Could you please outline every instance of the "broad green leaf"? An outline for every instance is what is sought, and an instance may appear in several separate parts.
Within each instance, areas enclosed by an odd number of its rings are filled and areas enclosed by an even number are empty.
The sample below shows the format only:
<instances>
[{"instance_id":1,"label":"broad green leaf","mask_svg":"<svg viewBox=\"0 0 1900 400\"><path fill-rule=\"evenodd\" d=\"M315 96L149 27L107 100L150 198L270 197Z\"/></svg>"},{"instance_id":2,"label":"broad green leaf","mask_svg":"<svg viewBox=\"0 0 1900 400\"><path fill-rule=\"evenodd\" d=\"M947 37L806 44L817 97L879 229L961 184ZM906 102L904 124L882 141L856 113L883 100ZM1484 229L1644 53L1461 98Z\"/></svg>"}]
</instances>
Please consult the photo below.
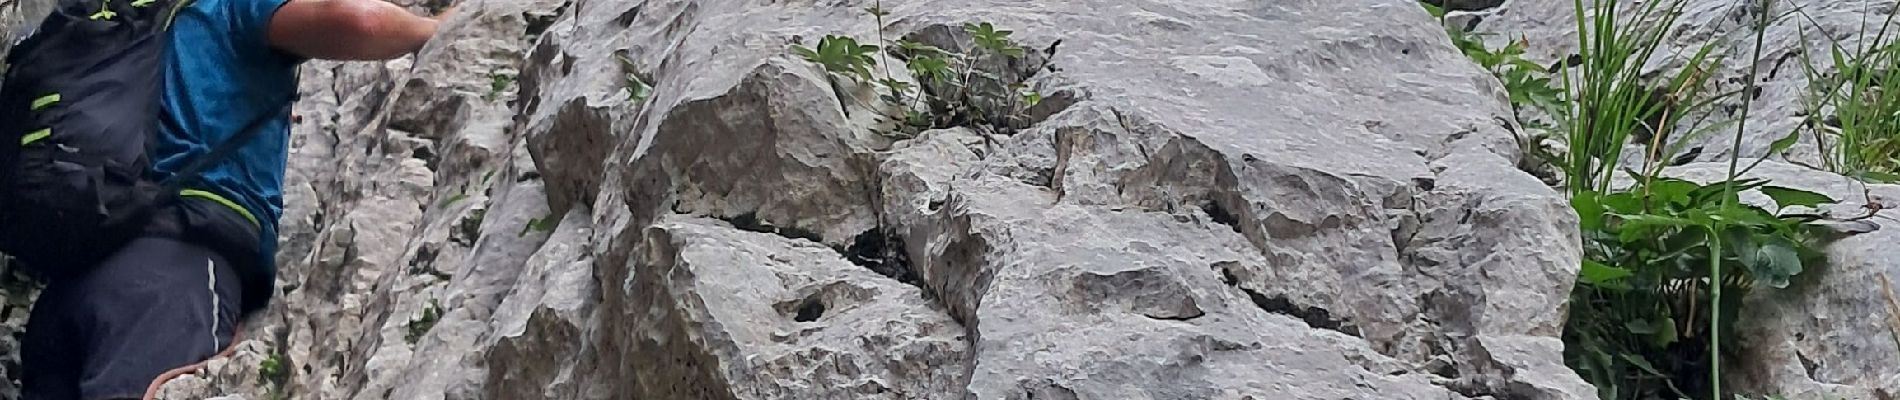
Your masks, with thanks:
<instances>
[{"instance_id":1,"label":"broad green leaf","mask_svg":"<svg viewBox=\"0 0 1900 400\"><path fill-rule=\"evenodd\" d=\"M1750 227L1772 227L1782 225L1783 221L1777 218L1772 214L1757 207L1742 205L1728 208L1714 207L1710 215L1711 219L1735 226Z\"/></svg>"},{"instance_id":2,"label":"broad green leaf","mask_svg":"<svg viewBox=\"0 0 1900 400\"><path fill-rule=\"evenodd\" d=\"M1819 193L1809 191L1771 185L1758 188L1761 192L1771 198L1781 207L1801 206L1814 207L1825 204L1836 203L1835 199Z\"/></svg>"},{"instance_id":3,"label":"broad green leaf","mask_svg":"<svg viewBox=\"0 0 1900 400\"><path fill-rule=\"evenodd\" d=\"M1000 53L1012 58L1021 58L1025 56L1025 52L1022 48L1014 46L1006 46L999 49Z\"/></svg>"},{"instance_id":4,"label":"broad green leaf","mask_svg":"<svg viewBox=\"0 0 1900 400\"><path fill-rule=\"evenodd\" d=\"M1757 265L1751 265L1751 273L1757 281L1778 289L1787 287L1791 278L1803 270L1802 262L1796 248L1796 244L1784 238L1777 237L1766 242L1756 250Z\"/></svg>"},{"instance_id":5,"label":"broad green leaf","mask_svg":"<svg viewBox=\"0 0 1900 400\"><path fill-rule=\"evenodd\" d=\"M1655 226L1686 227L1703 225L1691 219L1660 215L1638 214L1615 214L1618 218L1623 220L1625 224L1632 227Z\"/></svg>"},{"instance_id":6,"label":"broad green leaf","mask_svg":"<svg viewBox=\"0 0 1900 400\"><path fill-rule=\"evenodd\" d=\"M1580 272L1580 279L1589 284L1598 286L1613 282L1632 275L1632 272L1626 269L1607 265L1591 260L1584 260Z\"/></svg>"},{"instance_id":7,"label":"broad green leaf","mask_svg":"<svg viewBox=\"0 0 1900 400\"><path fill-rule=\"evenodd\" d=\"M1687 205L1691 199L1690 195L1703 186L1685 180L1670 178L1657 178L1644 187L1653 201L1663 201L1674 204Z\"/></svg>"},{"instance_id":8,"label":"broad green leaf","mask_svg":"<svg viewBox=\"0 0 1900 400\"><path fill-rule=\"evenodd\" d=\"M1625 192L1619 192L1601 196L1599 201L1606 210L1613 213L1633 214L1642 212L1643 208L1643 203L1642 198L1638 197L1635 193Z\"/></svg>"},{"instance_id":9,"label":"broad green leaf","mask_svg":"<svg viewBox=\"0 0 1900 400\"><path fill-rule=\"evenodd\" d=\"M940 48L919 42L907 40L897 40L897 44L900 50L909 54L924 55L940 55L947 52Z\"/></svg>"},{"instance_id":10,"label":"broad green leaf","mask_svg":"<svg viewBox=\"0 0 1900 400\"><path fill-rule=\"evenodd\" d=\"M1578 216L1581 229L1588 231L1603 229L1603 218L1608 212L1600 202L1601 195L1595 192L1583 192L1571 198L1571 205Z\"/></svg>"},{"instance_id":11,"label":"broad green leaf","mask_svg":"<svg viewBox=\"0 0 1900 400\"><path fill-rule=\"evenodd\" d=\"M1676 325L1676 321L1671 317L1663 316L1661 321L1656 323L1656 331L1649 336L1651 340L1651 344L1660 347L1665 347L1679 340L1679 334Z\"/></svg>"},{"instance_id":12,"label":"broad green leaf","mask_svg":"<svg viewBox=\"0 0 1900 400\"><path fill-rule=\"evenodd\" d=\"M1639 369L1655 376L1666 376L1640 355L1624 353L1620 355L1623 359Z\"/></svg>"},{"instance_id":13,"label":"broad green leaf","mask_svg":"<svg viewBox=\"0 0 1900 400\"><path fill-rule=\"evenodd\" d=\"M1726 184L1733 185L1732 193L1726 186L1724 182L1715 182L1697 189L1691 196L1693 204L1702 205L1716 205L1723 204L1723 199L1738 200L1739 193L1765 185L1768 181L1758 178L1743 178L1725 182Z\"/></svg>"},{"instance_id":14,"label":"broad green leaf","mask_svg":"<svg viewBox=\"0 0 1900 400\"><path fill-rule=\"evenodd\" d=\"M1649 320L1638 319L1625 322L1624 327L1629 333L1646 336L1655 334L1660 329Z\"/></svg>"},{"instance_id":15,"label":"broad green leaf","mask_svg":"<svg viewBox=\"0 0 1900 400\"><path fill-rule=\"evenodd\" d=\"M1418 3L1434 18L1442 19L1445 15L1445 10L1441 7L1423 2Z\"/></svg>"},{"instance_id":16,"label":"broad green leaf","mask_svg":"<svg viewBox=\"0 0 1900 400\"><path fill-rule=\"evenodd\" d=\"M793 52L810 61L815 62L819 62L819 56L817 52L808 47L800 45L792 45L791 48Z\"/></svg>"},{"instance_id":17,"label":"broad green leaf","mask_svg":"<svg viewBox=\"0 0 1900 400\"><path fill-rule=\"evenodd\" d=\"M1752 270L1761 262L1759 249L1762 245L1758 242L1756 233L1744 228L1732 227L1723 231L1723 245L1728 253L1733 255L1745 266Z\"/></svg>"}]
</instances>

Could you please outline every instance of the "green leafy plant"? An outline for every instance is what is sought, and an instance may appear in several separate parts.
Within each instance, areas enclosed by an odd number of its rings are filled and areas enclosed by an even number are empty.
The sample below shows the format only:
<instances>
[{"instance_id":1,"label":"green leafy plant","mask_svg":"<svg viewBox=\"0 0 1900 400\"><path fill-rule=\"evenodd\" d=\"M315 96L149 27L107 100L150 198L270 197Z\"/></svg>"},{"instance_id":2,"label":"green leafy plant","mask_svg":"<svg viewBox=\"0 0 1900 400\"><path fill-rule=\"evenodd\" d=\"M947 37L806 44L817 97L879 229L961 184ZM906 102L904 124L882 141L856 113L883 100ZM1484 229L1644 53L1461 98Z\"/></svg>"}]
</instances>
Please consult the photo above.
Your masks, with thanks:
<instances>
[{"instance_id":1,"label":"green leafy plant","mask_svg":"<svg viewBox=\"0 0 1900 400\"><path fill-rule=\"evenodd\" d=\"M490 82L489 90L484 96L485 100L493 101L501 97L513 83L515 79L514 75L498 72L489 74Z\"/></svg>"},{"instance_id":2,"label":"green leafy plant","mask_svg":"<svg viewBox=\"0 0 1900 400\"><path fill-rule=\"evenodd\" d=\"M976 46L995 54L1013 58L1020 58L1025 55L1024 50L1015 44L1009 37L1014 31L997 29L994 25L988 22L966 24L964 28L966 32L971 34Z\"/></svg>"},{"instance_id":3,"label":"green leafy plant","mask_svg":"<svg viewBox=\"0 0 1900 400\"><path fill-rule=\"evenodd\" d=\"M1730 157L1726 176L1707 184L1666 177L1662 169L1679 161L1683 147L1694 138L1735 124L1730 154L1738 154L1754 96L1743 96L1738 119L1708 123L1710 105L1729 96L1755 91L1760 62L1750 63L1743 89L1711 94L1708 69L1721 64L1714 41L1693 49L1675 72L1653 77L1645 71L1684 8L1684 0L1635 3L1613 0L1574 0L1579 54L1547 69L1524 59L1526 42L1519 40L1496 49L1486 47L1481 35L1446 25L1453 44L1503 83L1521 120L1525 110L1543 110L1568 150L1553 156L1564 175L1560 182L1579 217L1585 251L1563 336L1567 363L1599 389L1603 399L1722 398L1722 353L1734 344L1732 332L1744 296L1752 290L1781 290L1825 261L1819 250L1829 238L1816 223L1822 216L1802 212L1836 202L1823 194L1772 185L1762 179L1740 178L1761 161L1742 167L1739 157ZM1834 82L1848 88L1838 98L1816 96L1831 108L1845 99L1865 99L1851 90L1854 85L1881 87L1884 81L1865 71L1888 72L1890 68L1843 61L1838 45L1833 55L1852 79ZM1763 37L1773 15L1773 0L1755 0L1753 60L1761 58ZM1774 202L1772 209L1741 203L1739 193L1757 191ZM1799 138L1796 131L1770 145L1772 153L1787 149ZM1645 148L1640 160L1622 160L1625 149L1635 143ZM1554 69L1562 85L1554 88L1545 72ZM1426 4L1426 9L1445 23L1443 10ZM1884 107L1877 101L1861 104L1871 108Z\"/></svg>"},{"instance_id":4,"label":"green leafy plant","mask_svg":"<svg viewBox=\"0 0 1900 400\"><path fill-rule=\"evenodd\" d=\"M851 83L876 85L884 90L881 100L897 106L898 115L883 115L886 121L896 121L895 126L884 133L897 138L905 138L927 129L962 127L980 128L980 133L1008 133L1028 121L1025 112L1046 98L1026 81L1036 72L1048 68L1046 56L1043 65L1024 71L1015 71L1030 54L1010 37L1015 33L988 22L971 22L962 26L970 41L950 50L906 39L887 40L883 32L888 11L876 0L866 11L876 23L878 45L864 44L849 36L827 35L814 47L794 45L789 49L797 56L822 67L833 76L847 76ZM894 73L896 65L890 59L893 54L899 57L910 79L901 79ZM1053 44L1045 52L1047 56L1054 56ZM872 69L883 65L880 75ZM842 93L833 80L834 89Z\"/></svg>"},{"instance_id":5,"label":"green leafy plant","mask_svg":"<svg viewBox=\"0 0 1900 400\"><path fill-rule=\"evenodd\" d=\"M627 92L629 100L635 103L642 103L652 94L652 87L641 76L634 62L623 54L616 54L615 56L619 63L622 69L623 79L623 88Z\"/></svg>"},{"instance_id":6,"label":"green leafy plant","mask_svg":"<svg viewBox=\"0 0 1900 400\"><path fill-rule=\"evenodd\" d=\"M1451 25L1444 9L1431 3L1419 2L1445 30L1453 45L1474 62L1497 78L1506 92L1518 125L1528 129L1515 131L1518 144L1524 156L1520 159L1518 167L1553 184L1561 180L1552 169L1554 165L1562 164L1561 158L1547 144L1554 136L1549 125L1532 118L1531 111L1541 112L1546 117L1561 114L1563 92L1556 87L1546 68L1524 57L1529 44L1523 39L1513 41L1495 50L1489 47L1483 39L1491 34L1468 31L1464 28Z\"/></svg>"},{"instance_id":7,"label":"green leafy plant","mask_svg":"<svg viewBox=\"0 0 1900 400\"><path fill-rule=\"evenodd\" d=\"M273 352L264 359L260 361L258 366L260 383L268 383L281 381L283 377L288 375L288 371L281 354Z\"/></svg>"},{"instance_id":8,"label":"green leafy plant","mask_svg":"<svg viewBox=\"0 0 1900 400\"><path fill-rule=\"evenodd\" d=\"M1511 104L1518 110L1534 109L1552 112L1560 106L1562 93L1554 84L1545 67L1525 58L1528 42L1522 39L1509 42L1504 47L1493 50L1486 45L1484 38L1491 34L1472 32L1450 25L1445 11L1441 7L1421 2L1422 6L1443 25L1452 42L1462 53L1499 79L1506 89Z\"/></svg>"},{"instance_id":9,"label":"green leafy plant","mask_svg":"<svg viewBox=\"0 0 1900 400\"><path fill-rule=\"evenodd\" d=\"M442 316L443 310L439 303L432 298L427 305L423 308L420 315L410 321L406 324L407 332L405 336L405 341L409 344L414 345L433 328Z\"/></svg>"},{"instance_id":10,"label":"green leafy plant","mask_svg":"<svg viewBox=\"0 0 1900 400\"><path fill-rule=\"evenodd\" d=\"M1732 343L1732 322L1740 307L1739 299L1753 288L1787 288L1794 276L1823 261L1819 248L1825 236L1813 223L1818 216L1786 212L1797 207L1811 208L1835 202L1823 194L1769 185L1761 179L1741 179L1704 185L1677 179L1654 177L1635 189L1602 194L1587 191L1571 199L1584 234L1585 258L1571 306L1572 314L1566 327L1567 357L1578 371L1603 391L1604 399L1677 398L1715 389L1701 380L1714 374L1715 352ZM1739 204L1736 192L1756 189L1776 202L1777 211ZM1707 268L1722 268L1717 274Z\"/></svg>"},{"instance_id":11,"label":"green leafy plant","mask_svg":"<svg viewBox=\"0 0 1900 400\"><path fill-rule=\"evenodd\" d=\"M815 49L800 45L792 45L792 51L806 60L824 67L829 72L847 76L860 81L868 81L872 79L871 67L877 64L872 55L880 48L875 45L860 44L856 39L848 36L828 35L820 41Z\"/></svg>"},{"instance_id":12,"label":"green leafy plant","mask_svg":"<svg viewBox=\"0 0 1900 400\"><path fill-rule=\"evenodd\" d=\"M258 370L258 383L266 388L266 399L286 399L290 397L284 391L284 386L289 379L291 371L283 353L279 349L268 353L264 359L259 361Z\"/></svg>"},{"instance_id":13,"label":"green leafy plant","mask_svg":"<svg viewBox=\"0 0 1900 400\"><path fill-rule=\"evenodd\" d=\"M543 232L552 231L558 225L559 221L558 217L553 215L548 215L540 217L534 218L525 224L520 232L518 232L518 236L525 236L531 232Z\"/></svg>"}]
</instances>

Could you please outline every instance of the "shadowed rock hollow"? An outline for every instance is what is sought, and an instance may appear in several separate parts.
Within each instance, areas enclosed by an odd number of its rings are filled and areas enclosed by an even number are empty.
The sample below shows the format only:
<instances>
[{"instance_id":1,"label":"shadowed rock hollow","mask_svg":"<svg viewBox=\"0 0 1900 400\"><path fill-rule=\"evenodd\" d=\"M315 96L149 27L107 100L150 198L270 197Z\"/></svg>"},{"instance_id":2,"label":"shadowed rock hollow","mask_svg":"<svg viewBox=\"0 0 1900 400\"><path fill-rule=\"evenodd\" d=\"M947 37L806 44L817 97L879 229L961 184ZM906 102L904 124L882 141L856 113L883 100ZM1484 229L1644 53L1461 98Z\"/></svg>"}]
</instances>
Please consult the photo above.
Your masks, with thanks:
<instances>
[{"instance_id":1,"label":"shadowed rock hollow","mask_svg":"<svg viewBox=\"0 0 1900 400\"><path fill-rule=\"evenodd\" d=\"M278 302L249 328L237 354L166 386L162 399L303 399L949 399L1594 399L1597 391L1563 365L1559 336L1581 252L1575 217L1562 195L1521 170L1510 109L1498 82L1455 50L1431 17L1412 0L1264 1L1103 0L1062 2L947 0L886 1L886 36L952 44L966 22L993 21L1031 50L1057 46L1050 70L1021 71L1048 96L1025 128L1006 136L971 126L935 129L898 141L876 115L889 107L871 89L831 83L823 70L786 50L830 34L876 37L868 1L662 0L467 0L436 41L411 58L381 63L312 62L304 68L287 185ZM652 96L635 101L624 88L630 73L653 85Z\"/></svg>"}]
</instances>

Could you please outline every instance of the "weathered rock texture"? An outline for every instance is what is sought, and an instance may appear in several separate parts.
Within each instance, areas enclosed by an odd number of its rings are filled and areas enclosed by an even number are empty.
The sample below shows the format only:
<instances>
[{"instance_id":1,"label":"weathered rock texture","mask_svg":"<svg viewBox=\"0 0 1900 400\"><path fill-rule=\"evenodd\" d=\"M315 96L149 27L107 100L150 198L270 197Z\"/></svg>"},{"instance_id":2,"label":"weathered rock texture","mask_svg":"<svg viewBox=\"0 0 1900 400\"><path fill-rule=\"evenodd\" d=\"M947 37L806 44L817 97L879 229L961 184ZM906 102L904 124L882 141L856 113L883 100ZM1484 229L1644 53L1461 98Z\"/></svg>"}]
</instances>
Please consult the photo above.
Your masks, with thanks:
<instances>
[{"instance_id":1,"label":"weathered rock texture","mask_svg":"<svg viewBox=\"0 0 1900 400\"><path fill-rule=\"evenodd\" d=\"M963 22L994 21L1034 51L1056 45L1052 70L1018 71L1049 96L1026 129L1008 136L965 127L932 130L902 141L885 136L878 96L790 55L786 47L833 33L875 38L869 0L806 2L747 0L468 0L437 41L413 57L382 63L313 62L305 68L288 181L278 303L251 325L239 354L168 386L165 398L432 399L904 398L909 399L1593 399L1597 392L1562 365L1559 334L1580 254L1575 218L1561 195L1522 171L1503 92L1496 81L1460 54L1412 0L1259 1L1101 0L1067 2L891 0L884 34L948 46L961 41ZM1900 268L1882 254L1885 236L1864 236L1835 248L1836 273L1818 274L1820 296L1761 299L1759 343L1740 373L1767 389L1855 396L1895 384L1894 348L1881 348L1869 270ZM1532 36L1539 58L1563 55L1567 1L1457 2L1483 16L1478 26ZM1759 153L1784 124L1790 82L1770 85L1744 154ZM1672 41L1734 35L1730 16L1712 15L1683 22L1708 27ZM653 84L653 96L634 102L623 88L629 73ZM1847 194L1824 176L1799 179Z\"/></svg>"}]
</instances>

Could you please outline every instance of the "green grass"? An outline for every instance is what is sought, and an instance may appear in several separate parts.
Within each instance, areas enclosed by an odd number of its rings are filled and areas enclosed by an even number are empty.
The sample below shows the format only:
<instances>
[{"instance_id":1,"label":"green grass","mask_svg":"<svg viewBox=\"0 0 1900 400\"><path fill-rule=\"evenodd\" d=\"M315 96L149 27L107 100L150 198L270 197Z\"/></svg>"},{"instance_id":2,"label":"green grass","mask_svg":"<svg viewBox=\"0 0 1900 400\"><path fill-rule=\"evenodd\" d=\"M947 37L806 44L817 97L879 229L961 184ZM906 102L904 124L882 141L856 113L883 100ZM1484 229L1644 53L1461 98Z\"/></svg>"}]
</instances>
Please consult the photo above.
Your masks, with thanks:
<instances>
[{"instance_id":1,"label":"green grass","mask_svg":"<svg viewBox=\"0 0 1900 400\"><path fill-rule=\"evenodd\" d=\"M1812 87L1807 101L1809 118L1808 124L1817 142L1823 144L1824 158L1828 168L1845 175L1883 182L1900 181L1900 95L1887 88L1900 87L1900 46L1889 33L1895 14L1889 13L1879 24L1879 28L1870 35L1863 20L1857 36L1863 39L1850 48L1830 38L1826 53L1834 67L1828 71L1814 66L1822 64L1813 59L1815 50L1806 47L1802 53L1804 70ZM1815 25L1820 25L1804 12L1795 10ZM1807 33L1803 30L1804 47Z\"/></svg>"},{"instance_id":2,"label":"green grass","mask_svg":"<svg viewBox=\"0 0 1900 400\"><path fill-rule=\"evenodd\" d=\"M1671 144L1700 132L1690 129L1676 136L1677 127L1687 113L1707 106L1713 98L1702 96L1710 74L1703 71L1714 64L1711 56L1717 45L1712 42L1699 48L1675 74L1656 87L1642 75L1645 64L1656 55L1664 36L1680 14L1684 0L1662 0L1637 4L1605 0L1574 0L1577 9L1573 20L1579 26L1577 66L1563 65L1559 72L1566 105L1558 107L1560 130L1565 133L1568 152L1561 155L1567 185L1572 196L1586 192L1609 192L1613 176L1623 165L1622 152L1632 141L1645 142L1649 147L1642 172L1649 176L1673 155ZM1634 19L1626 21L1616 16L1621 7L1638 6Z\"/></svg>"}]
</instances>

